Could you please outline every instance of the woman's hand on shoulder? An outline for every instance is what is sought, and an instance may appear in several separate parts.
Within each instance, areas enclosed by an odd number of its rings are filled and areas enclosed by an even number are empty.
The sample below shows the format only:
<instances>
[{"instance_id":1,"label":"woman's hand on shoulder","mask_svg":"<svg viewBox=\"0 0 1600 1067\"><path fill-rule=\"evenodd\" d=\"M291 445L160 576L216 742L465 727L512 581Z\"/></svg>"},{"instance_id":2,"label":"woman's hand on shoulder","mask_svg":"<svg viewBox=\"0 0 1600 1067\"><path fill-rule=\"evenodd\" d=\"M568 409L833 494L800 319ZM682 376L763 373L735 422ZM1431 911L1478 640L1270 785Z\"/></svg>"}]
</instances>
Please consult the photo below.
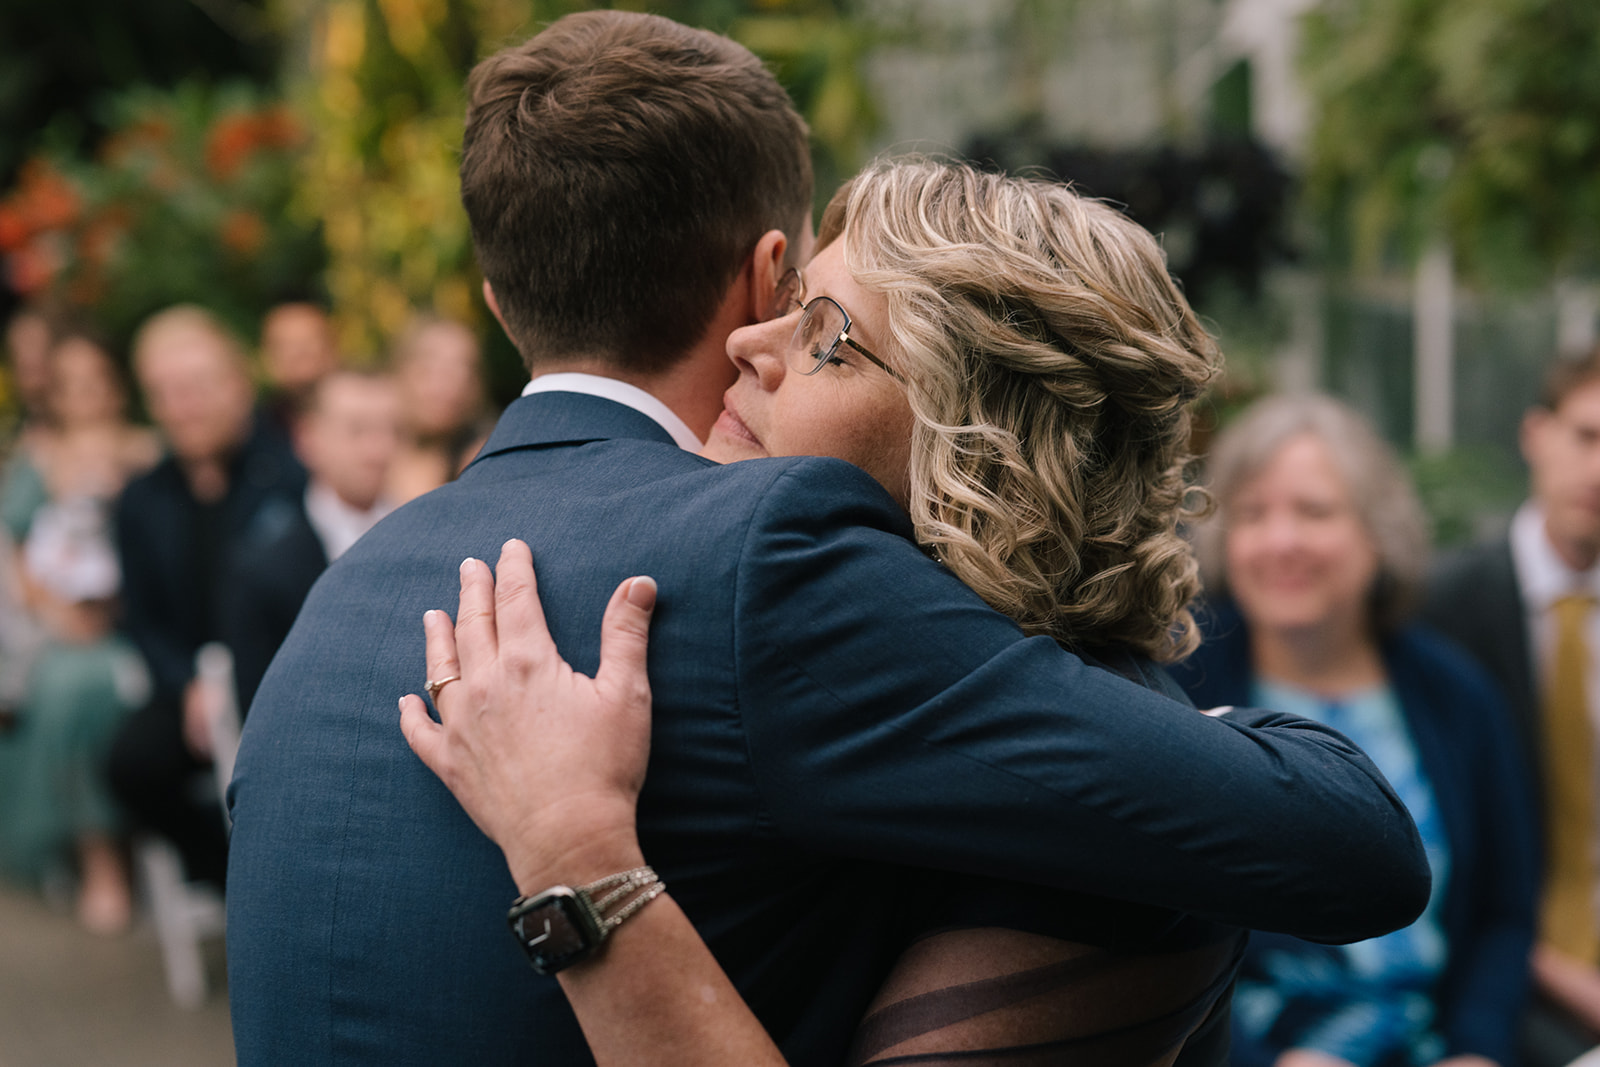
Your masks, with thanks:
<instances>
[{"instance_id":1,"label":"woman's hand on shoulder","mask_svg":"<svg viewBox=\"0 0 1600 1067\"><path fill-rule=\"evenodd\" d=\"M557 883L575 885L642 863L635 828L635 809L648 758L651 704L645 667L649 624L656 600L656 584L649 578L629 578L613 593L602 623L601 664L594 679L577 673L562 659L546 626L528 545L514 539L504 545L496 574L476 558L463 561L457 622L438 610L425 614L426 666L439 721L432 720L421 697L409 694L400 700L401 728L410 747L445 784L484 833L502 847L520 892L532 894Z\"/></svg>"},{"instance_id":2,"label":"woman's hand on shoulder","mask_svg":"<svg viewBox=\"0 0 1600 1067\"><path fill-rule=\"evenodd\" d=\"M1288 1049L1279 1055L1275 1061L1274 1067L1355 1067L1348 1060L1316 1049L1295 1047Z\"/></svg>"}]
</instances>

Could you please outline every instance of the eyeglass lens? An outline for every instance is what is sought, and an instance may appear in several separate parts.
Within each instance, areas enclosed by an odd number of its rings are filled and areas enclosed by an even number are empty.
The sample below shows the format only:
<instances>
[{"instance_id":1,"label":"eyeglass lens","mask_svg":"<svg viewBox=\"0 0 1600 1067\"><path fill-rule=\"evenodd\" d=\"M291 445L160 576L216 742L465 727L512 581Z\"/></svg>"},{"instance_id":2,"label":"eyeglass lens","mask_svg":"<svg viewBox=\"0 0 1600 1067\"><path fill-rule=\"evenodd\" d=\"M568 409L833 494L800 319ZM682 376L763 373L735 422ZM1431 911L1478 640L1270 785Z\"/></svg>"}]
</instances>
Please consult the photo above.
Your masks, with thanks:
<instances>
[{"instance_id":1,"label":"eyeglass lens","mask_svg":"<svg viewBox=\"0 0 1600 1067\"><path fill-rule=\"evenodd\" d=\"M813 374L826 363L838 346L841 336L848 327L848 321L844 313L836 303L825 298L818 298L807 305L795 332L790 347L791 369L802 374Z\"/></svg>"}]
</instances>

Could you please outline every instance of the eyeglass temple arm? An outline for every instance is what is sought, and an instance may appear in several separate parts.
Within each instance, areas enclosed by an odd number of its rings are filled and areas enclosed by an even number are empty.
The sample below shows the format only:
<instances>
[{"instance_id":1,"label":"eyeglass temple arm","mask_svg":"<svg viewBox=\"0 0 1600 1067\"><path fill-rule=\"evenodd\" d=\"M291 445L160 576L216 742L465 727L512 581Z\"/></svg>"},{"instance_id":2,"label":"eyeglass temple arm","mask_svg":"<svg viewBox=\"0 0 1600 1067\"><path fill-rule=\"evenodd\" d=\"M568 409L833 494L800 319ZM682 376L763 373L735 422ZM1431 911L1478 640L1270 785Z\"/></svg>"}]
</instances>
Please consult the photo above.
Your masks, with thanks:
<instances>
[{"instance_id":1,"label":"eyeglass temple arm","mask_svg":"<svg viewBox=\"0 0 1600 1067\"><path fill-rule=\"evenodd\" d=\"M854 350L881 368L895 380L903 382L904 380L897 372L886 363L849 336L848 330L841 332L840 339Z\"/></svg>"}]
</instances>

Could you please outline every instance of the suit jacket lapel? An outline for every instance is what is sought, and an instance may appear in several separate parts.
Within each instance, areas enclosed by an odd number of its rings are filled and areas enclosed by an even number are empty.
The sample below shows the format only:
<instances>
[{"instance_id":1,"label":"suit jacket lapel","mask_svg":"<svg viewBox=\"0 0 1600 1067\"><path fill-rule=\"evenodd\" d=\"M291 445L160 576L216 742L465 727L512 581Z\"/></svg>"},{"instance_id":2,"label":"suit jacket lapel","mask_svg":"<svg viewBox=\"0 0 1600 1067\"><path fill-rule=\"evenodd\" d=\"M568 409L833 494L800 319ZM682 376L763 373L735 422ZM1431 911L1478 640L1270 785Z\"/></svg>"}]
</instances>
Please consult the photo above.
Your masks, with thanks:
<instances>
[{"instance_id":1,"label":"suit jacket lapel","mask_svg":"<svg viewBox=\"0 0 1600 1067\"><path fill-rule=\"evenodd\" d=\"M592 395L566 392L544 392L517 399L504 412L486 444L469 467L491 456L517 450L579 444L607 439L633 439L655 441L676 446L671 435L651 418L623 404Z\"/></svg>"}]
</instances>

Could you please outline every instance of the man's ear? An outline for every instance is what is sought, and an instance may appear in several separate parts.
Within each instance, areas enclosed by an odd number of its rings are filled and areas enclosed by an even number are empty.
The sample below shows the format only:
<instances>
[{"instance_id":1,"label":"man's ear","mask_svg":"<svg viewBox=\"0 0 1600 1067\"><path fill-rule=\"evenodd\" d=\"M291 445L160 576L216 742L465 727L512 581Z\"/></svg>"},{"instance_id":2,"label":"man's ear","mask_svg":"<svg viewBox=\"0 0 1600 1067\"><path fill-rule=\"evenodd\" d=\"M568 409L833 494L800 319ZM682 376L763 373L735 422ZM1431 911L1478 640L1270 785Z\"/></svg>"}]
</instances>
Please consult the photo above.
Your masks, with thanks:
<instances>
[{"instance_id":1,"label":"man's ear","mask_svg":"<svg viewBox=\"0 0 1600 1067\"><path fill-rule=\"evenodd\" d=\"M485 278L482 284L483 296L488 307L494 317L508 337L511 338L511 333L506 324L490 282Z\"/></svg>"},{"instance_id":2,"label":"man's ear","mask_svg":"<svg viewBox=\"0 0 1600 1067\"><path fill-rule=\"evenodd\" d=\"M1550 424L1550 410L1542 407L1532 407L1522 413L1522 424L1517 427L1517 443L1522 452L1522 461L1531 467L1538 458L1540 439Z\"/></svg>"},{"instance_id":3,"label":"man's ear","mask_svg":"<svg viewBox=\"0 0 1600 1067\"><path fill-rule=\"evenodd\" d=\"M765 321L773 317L773 305L779 280L787 269L783 263L790 243L782 230L772 229L763 234L755 246L750 263L748 286L748 302L747 313L751 323Z\"/></svg>"}]
</instances>

